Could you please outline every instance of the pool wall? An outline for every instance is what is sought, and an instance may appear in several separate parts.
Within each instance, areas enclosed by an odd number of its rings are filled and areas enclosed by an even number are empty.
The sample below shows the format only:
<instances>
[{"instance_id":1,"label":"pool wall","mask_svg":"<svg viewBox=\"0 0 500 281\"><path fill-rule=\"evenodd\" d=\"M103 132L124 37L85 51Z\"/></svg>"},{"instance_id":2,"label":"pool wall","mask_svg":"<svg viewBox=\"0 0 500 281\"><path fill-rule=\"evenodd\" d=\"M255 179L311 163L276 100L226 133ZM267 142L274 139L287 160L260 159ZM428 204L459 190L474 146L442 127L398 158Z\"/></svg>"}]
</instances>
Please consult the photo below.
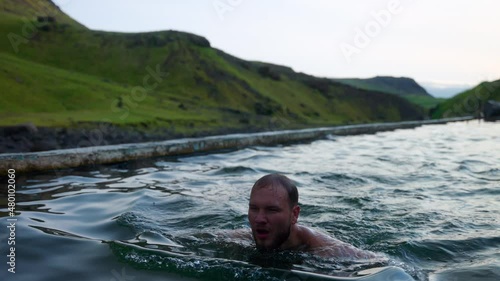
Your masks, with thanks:
<instances>
[{"instance_id":1,"label":"pool wall","mask_svg":"<svg viewBox=\"0 0 500 281\"><path fill-rule=\"evenodd\" d=\"M290 130L243 134L235 134L197 138L191 138L154 142L99 146L80 148L27 153L16 153L0 154L0 175L5 175L9 169L14 169L19 173L62 169L90 165L115 163L138 159L162 156L173 156L207 152L230 149L238 149L251 146L266 146L291 143L304 142L323 138L329 135L345 135L368 134L384 131L413 128L424 125L443 124L450 122L455 122L472 120L474 117L463 117L446 119L387 123L378 123L330 127L296 130Z\"/></svg>"}]
</instances>

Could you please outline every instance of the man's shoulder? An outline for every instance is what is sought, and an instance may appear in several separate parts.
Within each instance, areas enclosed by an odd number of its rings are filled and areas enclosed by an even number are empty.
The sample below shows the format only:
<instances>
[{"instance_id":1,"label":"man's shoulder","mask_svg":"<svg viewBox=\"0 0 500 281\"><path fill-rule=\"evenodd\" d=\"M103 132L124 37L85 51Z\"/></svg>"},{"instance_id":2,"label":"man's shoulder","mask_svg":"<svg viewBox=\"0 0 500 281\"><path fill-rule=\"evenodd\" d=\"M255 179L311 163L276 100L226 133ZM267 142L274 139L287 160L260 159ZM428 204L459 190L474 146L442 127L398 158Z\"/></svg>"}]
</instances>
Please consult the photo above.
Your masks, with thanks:
<instances>
[{"instance_id":1,"label":"man's shoulder","mask_svg":"<svg viewBox=\"0 0 500 281\"><path fill-rule=\"evenodd\" d=\"M303 236L305 243L307 243L309 251L310 251L322 256L337 257L345 257L368 258L375 258L379 256L372 252L359 249L354 246L350 244L337 239L321 231L314 229L308 227L302 226Z\"/></svg>"},{"instance_id":2,"label":"man's shoulder","mask_svg":"<svg viewBox=\"0 0 500 281\"><path fill-rule=\"evenodd\" d=\"M342 242L336 239L321 231L305 226L298 226L300 227L302 240L311 248L319 247L323 246L334 245Z\"/></svg>"}]
</instances>

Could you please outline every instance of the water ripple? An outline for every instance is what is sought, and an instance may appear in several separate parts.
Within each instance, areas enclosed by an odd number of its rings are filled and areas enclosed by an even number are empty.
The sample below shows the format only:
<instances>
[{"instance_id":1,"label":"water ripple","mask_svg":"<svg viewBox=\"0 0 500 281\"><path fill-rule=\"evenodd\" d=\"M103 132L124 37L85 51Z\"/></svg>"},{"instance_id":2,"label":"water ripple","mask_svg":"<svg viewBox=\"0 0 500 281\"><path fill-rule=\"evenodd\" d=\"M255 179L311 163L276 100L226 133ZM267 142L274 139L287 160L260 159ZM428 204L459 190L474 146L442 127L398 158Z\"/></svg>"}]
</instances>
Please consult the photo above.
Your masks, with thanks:
<instances>
[{"instance_id":1,"label":"water ripple","mask_svg":"<svg viewBox=\"0 0 500 281\"><path fill-rule=\"evenodd\" d=\"M207 155L159 158L64 171L58 174L51 173L20 177L16 194L18 218L30 222L21 224L23 241L18 248L28 259L31 253L46 253L45 245L50 245L52 256L47 256L43 263L34 260L23 265L36 271L40 280L52 280L53 275L43 273L47 266L65 263L56 258L68 252L64 244L80 240L107 248L101 252L112 252L94 257L110 268L119 264L142 270L143 278L148 279L156 271L172 273L180 279L189 277L198 280L280 280L283 273L262 267L262 263L316 272L341 274L372 265L318 259L313 256L278 256L265 260L255 260L254 247L250 242L218 238L218 233L249 226L246 217L250 189L256 179L270 172L280 172L294 180L299 188L301 209L300 222L361 248L389 255L391 265L402 267L419 281L464 280L470 281L499 280L500 216L500 151L498 147L499 123L462 123L444 125L424 126L416 129L346 137L333 136L307 144L273 147L256 147ZM80 255L88 249L78 245L73 248L72 262L78 264L88 258ZM90 274L88 279L107 280L113 277L90 273L87 268L81 268L77 275ZM1 208L0 219L6 223L7 209Z\"/></svg>"}]
</instances>

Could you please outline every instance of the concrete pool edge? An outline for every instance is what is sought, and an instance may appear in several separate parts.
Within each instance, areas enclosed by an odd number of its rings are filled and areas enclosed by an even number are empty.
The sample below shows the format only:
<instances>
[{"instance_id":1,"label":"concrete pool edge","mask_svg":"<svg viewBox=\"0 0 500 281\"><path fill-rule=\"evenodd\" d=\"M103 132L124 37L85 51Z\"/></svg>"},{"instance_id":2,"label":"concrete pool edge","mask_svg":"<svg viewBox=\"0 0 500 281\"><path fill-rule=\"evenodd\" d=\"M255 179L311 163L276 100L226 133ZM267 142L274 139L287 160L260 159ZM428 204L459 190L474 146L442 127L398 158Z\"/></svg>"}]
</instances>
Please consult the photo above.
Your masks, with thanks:
<instances>
[{"instance_id":1,"label":"concrete pool edge","mask_svg":"<svg viewBox=\"0 0 500 281\"><path fill-rule=\"evenodd\" d=\"M472 120L473 116L433 120L413 121L386 123L378 123L329 127L295 130L274 131L257 133L221 135L207 137L179 139L155 142L137 143L56 150L40 152L0 154L0 175L6 175L9 169L13 169L19 173L53 170L100 164L108 164L153 157L185 155L194 153L207 152L229 149L240 149L246 147L260 145L274 145L320 139L330 135L347 135L368 134L399 129L410 129L425 125L433 125Z\"/></svg>"}]
</instances>

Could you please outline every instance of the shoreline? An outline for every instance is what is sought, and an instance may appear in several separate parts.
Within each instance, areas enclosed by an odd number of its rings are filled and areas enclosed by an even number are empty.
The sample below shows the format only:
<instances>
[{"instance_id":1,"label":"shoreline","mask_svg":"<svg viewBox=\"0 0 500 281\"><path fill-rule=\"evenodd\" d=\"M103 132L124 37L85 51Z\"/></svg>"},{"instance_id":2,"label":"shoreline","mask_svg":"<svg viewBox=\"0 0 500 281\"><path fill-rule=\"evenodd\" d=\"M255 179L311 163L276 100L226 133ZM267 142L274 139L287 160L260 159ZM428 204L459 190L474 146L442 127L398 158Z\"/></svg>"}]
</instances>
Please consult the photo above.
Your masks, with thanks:
<instances>
[{"instance_id":1,"label":"shoreline","mask_svg":"<svg viewBox=\"0 0 500 281\"><path fill-rule=\"evenodd\" d=\"M5 174L10 169L14 169L19 173L34 172L78 167L91 165L108 164L153 157L186 155L196 153L204 153L229 149L240 149L246 147L260 145L268 146L309 141L326 137L328 135L347 135L368 134L399 129L409 129L425 125L445 124L451 122L455 122L472 120L474 117L463 117L446 119L385 123L376 123L307 129L275 131L268 132L219 135L205 137L176 139L141 143L133 143L86 147L23 153L8 153L0 154L0 175Z\"/></svg>"},{"instance_id":2,"label":"shoreline","mask_svg":"<svg viewBox=\"0 0 500 281\"><path fill-rule=\"evenodd\" d=\"M25 153L98 146L115 145L130 143L137 143L161 141L176 139L200 137L240 133L258 132L260 128L237 129L239 128L223 128L208 130L202 130L190 132L180 132L168 127L156 127L152 128L146 125L126 126L120 126L107 123L89 123L83 122L71 127L53 127L37 126L31 123L27 123L11 126L0 126L0 155L6 153Z\"/></svg>"}]
</instances>

